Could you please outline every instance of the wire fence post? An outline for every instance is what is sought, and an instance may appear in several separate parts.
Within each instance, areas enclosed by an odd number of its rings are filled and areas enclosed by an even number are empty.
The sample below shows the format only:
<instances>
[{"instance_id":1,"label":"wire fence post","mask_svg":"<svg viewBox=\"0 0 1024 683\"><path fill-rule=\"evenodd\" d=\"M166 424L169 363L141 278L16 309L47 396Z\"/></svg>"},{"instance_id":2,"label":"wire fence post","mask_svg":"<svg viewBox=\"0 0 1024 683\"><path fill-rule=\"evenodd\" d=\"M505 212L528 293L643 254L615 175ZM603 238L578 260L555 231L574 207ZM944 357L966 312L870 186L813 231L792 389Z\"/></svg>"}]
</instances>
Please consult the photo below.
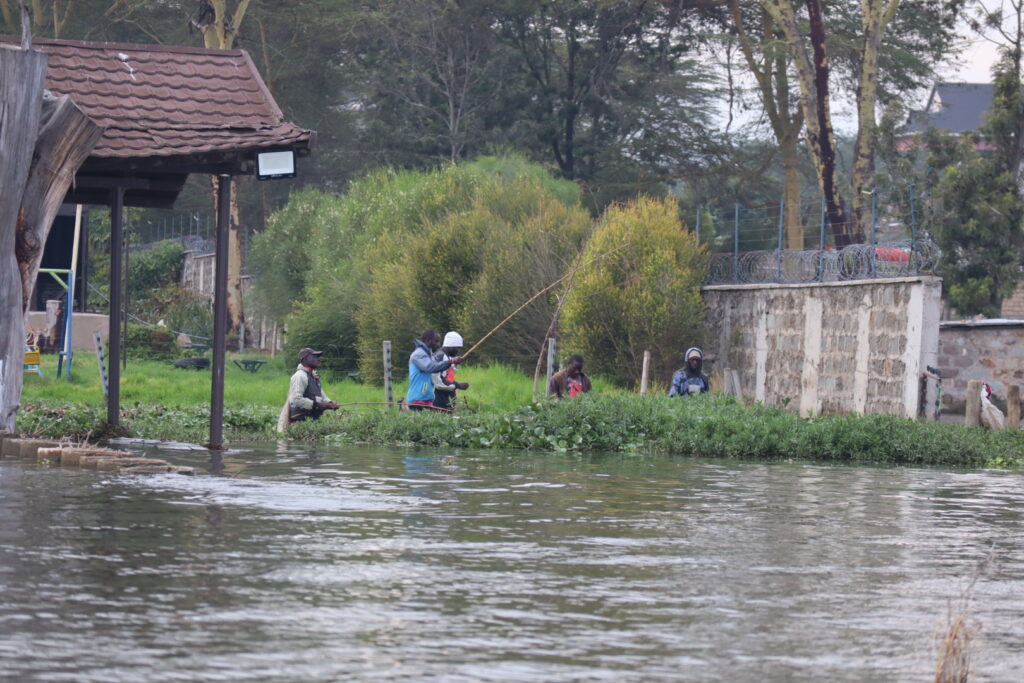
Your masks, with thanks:
<instances>
[{"instance_id":1,"label":"wire fence post","mask_svg":"<svg viewBox=\"0 0 1024 683\"><path fill-rule=\"evenodd\" d=\"M784 246L783 239L784 220L785 198L784 196L780 202L777 242L777 276L779 281L782 281L783 271L783 250Z\"/></svg>"},{"instance_id":2,"label":"wire fence post","mask_svg":"<svg viewBox=\"0 0 1024 683\"><path fill-rule=\"evenodd\" d=\"M553 337L549 337L547 349L548 351L547 357L546 378L545 382L546 392L549 395L546 387L550 387L550 382L554 372L554 368L556 364L556 339Z\"/></svg>"},{"instance_id":3,"label":"wire fence post","mask_svg":"<svg viewBox=\"0 0 1024 683\"><path fill-rule=\"evenodd\" d=\"M739 241L739 218L740 206L737 202L734 207L734 241L733 264L733 275L734 281L738 281L738 263Z\"/></svg>"},{"instance_id":4,"label":"wire fence post","mask_svg":"<svg viewBox=\"0 0 1024 683\"><path fill-rule=\"evenodd\" d=\"M877 277L877 188L873 187L871 191L871 224L870 247L870 273L872 278Z\"/></svg>"},{"instance_id":5,"label":"wire fence post","mask_svg":"<svg viewBox=\"0 0 1024 683\"><path fill-rule=\"evenodd\" d=\"M909 182L909 199L911 215L911 252L910 256L912 270L915 275L918 269L918 264L916 244L916 216L915 193L915 186L913 182Z\"/></svg>"},{"instance_id":6,"label":"wire fence post","mask_svg":"<svg viewBox=\"0 0 1024 683\"><path fill-rule=\"evenodd\" d=\"M382 355L383 359L383 372L385 400L389 406L393 403L393 392L391 368L391 341L386 339L383 343Z\"/></svg>"}]
</instances>

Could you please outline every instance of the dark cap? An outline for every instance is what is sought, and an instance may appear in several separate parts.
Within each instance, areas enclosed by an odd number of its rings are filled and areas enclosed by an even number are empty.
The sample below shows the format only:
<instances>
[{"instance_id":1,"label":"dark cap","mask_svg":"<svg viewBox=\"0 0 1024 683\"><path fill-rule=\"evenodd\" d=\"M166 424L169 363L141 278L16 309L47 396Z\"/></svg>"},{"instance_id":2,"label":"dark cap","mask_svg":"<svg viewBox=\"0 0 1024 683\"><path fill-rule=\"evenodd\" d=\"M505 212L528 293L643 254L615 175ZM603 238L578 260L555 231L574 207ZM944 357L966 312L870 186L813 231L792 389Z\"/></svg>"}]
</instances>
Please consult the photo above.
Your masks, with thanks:
<instances>
[{"instance_id":1,"label":"dark cap","mask_svg":"<svg viewBox=\"0 0 1024 683\"><path fill-rule=\"evenodd\" d=\"M308 356L315 356L320 357L323 353L323 351L316 350L307 347L299 351L298 355L298 359L300 363L304 361Z\"/></svg>"}]
</instances>

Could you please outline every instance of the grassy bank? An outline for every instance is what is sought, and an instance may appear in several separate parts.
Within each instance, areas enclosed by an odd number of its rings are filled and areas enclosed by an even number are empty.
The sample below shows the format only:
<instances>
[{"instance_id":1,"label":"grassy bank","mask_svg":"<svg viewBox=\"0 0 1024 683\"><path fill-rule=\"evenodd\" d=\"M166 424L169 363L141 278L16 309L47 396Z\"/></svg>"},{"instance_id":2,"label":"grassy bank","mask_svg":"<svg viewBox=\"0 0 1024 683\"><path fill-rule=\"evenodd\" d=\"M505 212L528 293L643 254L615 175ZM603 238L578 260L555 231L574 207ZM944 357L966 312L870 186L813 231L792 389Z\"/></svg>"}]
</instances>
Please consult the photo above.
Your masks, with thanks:
<instances>
[{"instance_id":1,"label":"grassy bank","mask_svg":"<svg viewBox=\"0 0 1024 683\"><path fill-rule=\"evenodd\" d=\"M778 409L740 403L728 397L716 396L670 401L660 395L643 397L615 390L597 383L593 395L559 403L529 404L532 380L507 368L464 368L459 376L472 384L459 417L424 413L402 413L375 405L350 405L317 421L292 426L289 437L312 441L363 442L451 447L661 453L704 457L825 460L842 462L960 466L1021 466L1024 462L1024 434L1019 430L992 431L882 416L839 416L805 420ZM122 390L125 425L135 436L202 443L208 435L209 372L176 370L159 363L129 364ZM48 377L27 376L18 426L22 432L57 437L94 438L105 411L98 379L90 380L88 363L76 361L74 382ZM230 440L267 440L276 438L274 427L291 368L276 358L256 375L228 366L225 393L225 437ZM343 404L381 401L381 389L345 380L326 384L329 395Z\"/></svg>"}]
</instances>

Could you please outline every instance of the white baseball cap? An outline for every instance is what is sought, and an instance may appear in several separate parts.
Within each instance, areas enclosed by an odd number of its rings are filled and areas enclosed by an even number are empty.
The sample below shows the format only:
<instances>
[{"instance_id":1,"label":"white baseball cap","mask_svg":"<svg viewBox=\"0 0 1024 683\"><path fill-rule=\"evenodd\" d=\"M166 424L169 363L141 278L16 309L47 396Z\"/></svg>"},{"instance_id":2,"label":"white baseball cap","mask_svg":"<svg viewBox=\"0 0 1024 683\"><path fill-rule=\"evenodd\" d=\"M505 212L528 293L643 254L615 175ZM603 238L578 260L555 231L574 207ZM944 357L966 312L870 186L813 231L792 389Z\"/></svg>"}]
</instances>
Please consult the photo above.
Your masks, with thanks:
<instances>
[{"instance_id":1,"label":"white baseball cap","mask_svg":"<svg viewBox=\"0 0 1024 683\"><path fill-rule=\"evenodd\" d=\"M442 347L451 348L461 348L463 345L463 339L460 334L454 331L449 331L444 337Z\"/></svg>"}]
</instances>

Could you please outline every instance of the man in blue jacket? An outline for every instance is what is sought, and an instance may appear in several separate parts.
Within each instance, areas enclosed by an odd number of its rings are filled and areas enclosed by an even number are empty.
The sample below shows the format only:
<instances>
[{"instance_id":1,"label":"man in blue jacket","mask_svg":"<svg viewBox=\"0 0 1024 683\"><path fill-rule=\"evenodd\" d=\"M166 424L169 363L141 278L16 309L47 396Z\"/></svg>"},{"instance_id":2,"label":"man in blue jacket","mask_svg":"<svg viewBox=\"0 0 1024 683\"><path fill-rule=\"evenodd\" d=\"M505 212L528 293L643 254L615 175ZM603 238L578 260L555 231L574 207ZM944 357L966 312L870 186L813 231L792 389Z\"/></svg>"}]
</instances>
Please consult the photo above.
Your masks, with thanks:
<instances>
[{"instance_id":1,"label":"man in blue jacket","mask_svg":"<svg viewBox=\"0 0 1024 683\"><path fill-rule=\"evenodd\" d=\"M426 329L419 340L414 340L415 347L409 359L409 386L406 397L406 403L410 410L432 410L435 396L434 386L431 375L445 370L462 362L463 358L459 356L450 359L434 360L433 356L441 346L441 335L433 329Z\"/></svg>"}]
</instances>

